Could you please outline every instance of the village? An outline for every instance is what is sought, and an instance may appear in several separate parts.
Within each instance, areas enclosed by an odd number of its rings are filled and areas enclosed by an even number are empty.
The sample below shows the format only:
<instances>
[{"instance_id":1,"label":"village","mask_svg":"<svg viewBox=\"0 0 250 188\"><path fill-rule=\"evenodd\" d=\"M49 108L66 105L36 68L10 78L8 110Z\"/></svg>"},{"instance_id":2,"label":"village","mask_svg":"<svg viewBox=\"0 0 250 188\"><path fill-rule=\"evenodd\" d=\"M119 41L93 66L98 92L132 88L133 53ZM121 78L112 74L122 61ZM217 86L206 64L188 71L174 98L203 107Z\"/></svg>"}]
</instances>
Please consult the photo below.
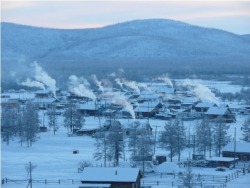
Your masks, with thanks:
<instances>
[{"instance_id":1,"label":"village","mask_svg":"<svg viewBox=\"0 0 250 188\"><path fill-rule=\"evenodd\" d=\"M28 104L36 105L39 116L39 134L42 138L33 143L31 149L39 144L40 140L47 139L44 135L54 131L54 140L60 132L60 138L72 139L77 140L85 139L91 140L92 146L82 143L80 147L68 146L74 156L80 156L76 159L83 162L81 166L71 168L77 169L77 176L81 177L69 187L86 187L90 188L105 187L137 187L178 187L182 186L195 187L228 187L230 181L237 181L237 178L249 172L250 150L249 142L242 141L242 127L250 113L250 106L244 101L222 101L213 94L212 89L200 84L185 84L178 84L178 80L173 83L167 78L161 78L148 83L139 83L122 79L115 79L116 87L103 87L105 84L95 78L96 84L93 90L85 84L71 84L69 91L48 88L41 90L14 90L4 91L1 96L1 106L8 108L23 108ZM219 146L220 152L211 148L206 147L204 152L199 149L200 139L196 132L197 122L205 122L216 125L222 124L229 126L226 133L230 138L227 142ZM99 133L112 134L108 131L117 126L119 130L115 134L121 134L124 147L119 156L113 156L109 159L99 154L99 160L93 159L93 154L98 142L103 142ZM177 121L185 128L185 144L179 152L171 154L167 145L160 147L160 139L166 125ZM64 127L65 110L73 108L83 117L83 125ZM129 147L131 136L135 134L134 130L136 125L137 134L145 138L150 137L150 141L144 140L141 144L143 150L137 146L137 150L143 153L143 156L134 154ZM8 177L4 170L1 176L6 178L2 180L2 187L13 186L13 177ZM57 128L49 126L50 118L57 119ZM38 186L40 180L26 178L28 182ZM2 139L9 126L2 124ZM50 186L50 177L44 177L45 186ZM63 182L58 176L58 180L51 180L51 184L59 182L63 188ZM83 147L88 148L83 159ZM12 165L10 160L8 164L3 164L4 168ZM12 145L10 140L10 146L1 147L9 149ZM5 150L3 150L3 158L8 156L4 155ZM85 158L91 162L85 162ZM2 144L7 140L2 140ZM20 179L17 174L16 179Z\"/></svg>"}]
</instances>

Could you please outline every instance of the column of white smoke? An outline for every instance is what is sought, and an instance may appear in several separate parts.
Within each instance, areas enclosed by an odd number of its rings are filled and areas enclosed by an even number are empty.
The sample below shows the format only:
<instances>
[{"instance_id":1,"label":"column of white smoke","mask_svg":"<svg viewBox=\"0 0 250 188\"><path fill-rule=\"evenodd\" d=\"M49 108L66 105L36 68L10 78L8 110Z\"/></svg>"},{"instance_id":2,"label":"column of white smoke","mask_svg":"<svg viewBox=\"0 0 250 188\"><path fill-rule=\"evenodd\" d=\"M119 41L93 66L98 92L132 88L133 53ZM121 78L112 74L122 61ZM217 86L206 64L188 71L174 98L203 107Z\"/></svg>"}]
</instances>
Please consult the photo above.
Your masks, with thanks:
<instances>
[{"instance_id":1,"label":"column of white smoke","mask_svg":"<svg viewBox=\"0 0 250 188\"><path fill-rule=\"evenodd\" d=\"M51 78L48 74L48 73L43 70L41 66L39 66L35 61L32 65L34 69L35 74L34 77L36 80L40 82L49 87L49 88L52 92L54 95L55 97L56 95L56 83L55 79Z\"/></svg>"},{"instance_id":2,"label":"column of white smoke","mask_svg":"<svg viewBox=\"0 0 250 188\"><path fill-rule=\"evenodd\" d=\"M173 84L171 80L169 79L167 75L163 75L158 77L157 76L156 80L160 80L163 81L168 85L173 88Z\"/></svg>"},{"instance_id":3,"label":"column of white smoke","mask_svg":"<svg viewBox=\"0 0 250 188\"><path fill-rule=\"evenodd\" d=\"M125 110L129 112L134 120L135 118L135 114L132 104L128 101L124 95L115 95L113 99L112 98L112 103L115 104L123 106Z\"/></svg>"},{"instance_id":4,"label":"column of white smoke","mask_svg":"<svg viewBox=\"0 0 250 188\"><path fill-rule=\"evenodd\" d=\"M219 103L218 99L215 95L208 87L203 85L202 83L198 81L194 81L187 79L185 80L180 84L187 87L190 89L192 89L196 96L202 99L205 99L217 104Z\"/></svg>"},{"instance_id":5,"label":"column of white smoke","mask_svg":"<svg viewBox=\"0 0 250 188\"><path fill-rule=\"evenodd\" d=\"M95 94L88 88L90 85L87 80L82 77L78 78L77 76L73 75L72 74L69 78L69 89L70 91L78 96L83 97L87 97L91 99L95 100L96 98Z\"/></svg>"},{"instance_id":6,"label":"column of white smoke","mask_svg":"<svg viewBox=\"0 0 250 188\"><path fill-rule=\"evenodd\" d=\"M123 87L123 83L122 83L120 78L116 78L115 81L122 89Z\"/></svg>"},{"instance_id":7,"label":"column of white smoke","mask_svg":"<svg viewBox=\"0 0 250 188\"><path fill-rule=\"evenodd\" d=\"M92 78L94 82L98 87L100 90L101 91L102 91L103 93L104 89L102 85L101 81L98 80L96 75L92 74L94 75L91 75Z\"/></svg>"},{"instance_id":8,"label":"column of white smoke","mask_svg":"<svg viewBox=\"0 0 250 188\"><path fill-rule=\"evenodd\" d=\"M140 90L136 82L134 81L130 81L123 79L122 82L124 85L134 90L139 94L140 94Z\"/></svg>"},{"instance_id":9,"label":"column of white smoke","mask_svg":"<svg viewBox=\"0 0 250 188\"><path fill-rule=\"evenodd\" d=\"M36 81L31 80L28 78L27 77L26 81L19 83L19 85L21 85L29 87L35 87L40 88L44 90L45 90L45 87L43 83Z\"/></svg>"}]
</instances>

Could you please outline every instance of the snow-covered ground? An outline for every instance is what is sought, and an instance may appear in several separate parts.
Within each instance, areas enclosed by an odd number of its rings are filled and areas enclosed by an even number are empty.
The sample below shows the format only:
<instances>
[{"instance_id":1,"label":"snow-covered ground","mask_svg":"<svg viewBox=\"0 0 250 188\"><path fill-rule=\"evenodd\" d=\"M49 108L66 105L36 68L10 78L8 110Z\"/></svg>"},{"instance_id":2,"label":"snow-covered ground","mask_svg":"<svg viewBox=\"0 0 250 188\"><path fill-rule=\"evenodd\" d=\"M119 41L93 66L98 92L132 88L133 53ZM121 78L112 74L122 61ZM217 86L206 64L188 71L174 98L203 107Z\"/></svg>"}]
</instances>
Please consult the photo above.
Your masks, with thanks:
<instances>
[{"instance_id":1,"label":"snow-covered ground","mask_svg":"<svg viewBox=\"0 0 250 188\"><path fill-rule=\"evenodd\" d=\"M32 147L27 148L25 145L21 146L17 139L12 140L9 146L2 142L2 178L6 178L14 180L21 180L27 179L27 173L24 167L31 161L33 165L37 165L33 172L33 179L43 181L43 183L34 183L34 187L40 188L45 187L57 187L64 188L79 187L81 177L81 173L78 173L78 165L80 161L85 160L92 162L93 166L98 165L100 166L103 161L95 161L93 158L93 154L95 150L95 145L94 147L95 140L89 136L68 136L68 132L63 126L62 117L59 120L60 127L58 132L54 136L52 132L40 133L40 138L34 143ZM228 187L235 187L240 184L242 188L247 188L250 184L250 174L246 174L245 176L241 175L239 178L227 183ZM196 174L217 175L223 175L225 176L234 172L229 170L225 172L218 172L213 168L193 168L193 172ZM149 174L141 181L147 182L151 182L155 183L158 181L163 183L167 181L168 182L177 181L174 177L160 178L161 175ZM245 117L237 117L237 123L230 124L229 134L233 135L235 126L237 130L237 140L239 140L241 133L240 127ZM99 127L99 119L92 117L86 117L85 128ZM1 186L3 187L9 188L26 187L28 182L22 182L10 183L10 182ZM152 126L157 125L157 132L163 130L163 127L166 121L151 119L149 121ZM194 121L188 121L183 123L193 132L196 122ZM186 149L182 155L182 160L186 160L192 152L192 149ZM160 148L156 147L156 153L166 153L166 151L162 151ZM56 181L56 183L52 183L45 184L45 179L48 181ZM133 120L121 119L120 121L124 123ZM79 150L79 154L72 154L75 149ZM102 124L106 119L102 118L101 121ZM129 154L126 154L125 158L129 158ZM74 181L72 185L71 178ZM60 178L61 184L58 183ZM122 163L126 165L126 161ZM145 122L146 120L141 120Z\"/></svg>"}]
</instances>

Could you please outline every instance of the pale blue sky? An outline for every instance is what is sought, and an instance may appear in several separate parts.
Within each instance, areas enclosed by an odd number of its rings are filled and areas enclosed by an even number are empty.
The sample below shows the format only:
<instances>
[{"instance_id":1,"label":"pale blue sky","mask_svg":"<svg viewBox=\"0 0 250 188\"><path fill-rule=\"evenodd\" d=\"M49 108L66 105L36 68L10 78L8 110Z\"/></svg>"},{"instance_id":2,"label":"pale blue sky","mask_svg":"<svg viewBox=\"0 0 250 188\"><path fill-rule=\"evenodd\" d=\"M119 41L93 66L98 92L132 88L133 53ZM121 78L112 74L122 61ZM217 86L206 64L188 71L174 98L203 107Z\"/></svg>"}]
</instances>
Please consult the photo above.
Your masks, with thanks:
<instances>
[{"instance_id":1,"label":"pale blue sky","mask_svg":"<svg viewBox=\"0 0 250 188\"><path fill-rule=\"evenodd\" d=\"M137 19L158 18L163 18L177 20L200 26L217 28L232 32L239 34L250 34L250 1L212 1L191 1L187 0L183 1L141 1L74 1L17 1L3 0L1 4L2 14L2 21L18 23L28 25L57 28L85 28L100 27L113 24Z\"/></svg>"}]
</instances>

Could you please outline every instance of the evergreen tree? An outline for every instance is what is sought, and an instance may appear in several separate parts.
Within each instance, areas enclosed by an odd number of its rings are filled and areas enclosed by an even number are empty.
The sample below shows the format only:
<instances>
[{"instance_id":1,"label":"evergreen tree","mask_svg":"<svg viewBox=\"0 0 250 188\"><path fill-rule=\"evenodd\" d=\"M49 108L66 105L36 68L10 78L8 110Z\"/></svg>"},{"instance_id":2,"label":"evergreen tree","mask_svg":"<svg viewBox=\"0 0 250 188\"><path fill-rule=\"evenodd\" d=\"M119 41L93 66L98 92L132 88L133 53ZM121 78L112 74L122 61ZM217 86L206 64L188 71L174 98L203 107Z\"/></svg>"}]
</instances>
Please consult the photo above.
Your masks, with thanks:
<instances>
[{"instance_id":1,"label":"evergreen tree","mask_svg":"<svg viewBox=\"0 0 250 188\"><path fill-rule=\"evenodd\" d=\"M71 103L70 103L67 109L65 110L63 114L64 118L64 126L68 128L68 130L69 128L71 133L72 133L74 128L80 128L78 129L82 128L82 127L84 123L84 118L82 114L77 110L77 106L75 104Z\"/></svg>"},{"instance_id":2,"label":"evergreen tree","mask_svg":"<svg viewBox=\"0 0 250 188\"><path fill-rule=\"evenodd\" d=\"M108 130L103 129L97 132L95 136L96 141L95 145L96 147L96 151L94 154L94 158L97 160L104 159L104 166L106 166L106 162L108 161L112 161L114 162L114 166L118 166L119 164L119 159L122 158L123 154L124 147L123 136L122 130L120 124L116 122L112 122L111 125Z\"/></svg>"},{"instance_id":3,"label":"evergreen tree","mask_svg":"<svg viewBox=\"0 0 250 188\"><path fill-rule=\"evenodd\" d=\"M94 154L94 158L97 160L99 160L103 159L104 161L104 167L108 166L107 165L108 154L107 137L107 132L105 131L100 131L96 132L95 136L96 144L95 142L96 150ZM111 158L110 156L109 158Z\"/></svg>"},{"instance_id":4,"label":"evergreen tree","mask_svg":"<svg viewBox=\"0 0 250 188\"><path fill-rule=\"evenodd\" d=\"M35 105L31 103L27 103L23 111L23 117L24 131L24 135L27 143L27 147L33 146L32 145L32 143L36 141L38 137L37 135L39 131L39 126L40 124L38 112L38 107Z\"/></svg>"},{"instance_id":5,"label":"evergreen tree","mask_svg":"<svg viewBox=\"0 0 250 188\"><path fill-rule=\"evenodd\" d=\"M250 117L248 117L244 122L242 126L243 136L242 140L248 142L250 142Z\"/></svg>"},{"instance_id":6,"label":"evergreen tree","mask_svg":"<svg viewBox=\"0 0 250 188\"><path fill-rule=\"evenodd\" d=\"M166 129L160 134L159 141L161 147L164 148L170 152L169 155L171 161L172 163L172 159L176 153L175 154L176 140L176 127L174 125L173 121L170 121L165 125L164 129Z\"/></svg>"},{"instance_id":7,"label":"evergreen tree","mask_svg":"<svg viewBox=\"0 0 250 188\"><path fill-rule=\"evenodd\" d=\"M226 124L220 119L215 123L213 133L214 131L214 139L215 151L218 157L219 155L220 157L222 147L224 147L230 140L230 136L227 135L228 129L229 129L229 125Z\"/></svg>"},{"instance_id":8,"label":"evergreen tree","mask_svg":"<svg viewBox=\"0 0 250 188\"><path fill-rule=\"evenodd\" d=\"M176 130L175 131L176 135L175 136L176 143L175 150L178 155L178 161L180 161L181 151L185 148L186 142L186 137L185 128L182 121L181 121L177 119L173 122L173 126L174 126Z\"/></svg>"},{"instance_id":9,"label":"evergreen tree","mask_svg":"<svg viewBox=\"0 0 250 188\"><path fill-rule=\"evenodd\" d=\"M211 151L212 143L212 127L210 123L209 123L207 119L204 119L196 125L196 146L198 151L204 153L202 154L206 155L206 151Z\"/></svg>"},{"instance_id":10,"label":"evergreen tree","mask_svg":"<svg viewBox=\"0 0 250 188\"><path fill-rule=\"evenodd\" d=\"M48 121L49 119L48 123L49 127L53 129L53 132L55 136L55 133L58 129L59 127L58 126L56 112L55 106L53 105L51 109L48 110Z\"/></svg>"},{"instance_id":11,"label":"evergreen tree","mask_svg":"<svg viewBox=\"0 0 250 188\"><path fill-rule=\"evenodd\" d=\"M10 140L14 135L14 134L16 127L16 108L12 107L8 105L2 108L1 119L1 128L2 138L4 142L6 142L7 145L9 145Z\"/></svg>"}]
</instances>

